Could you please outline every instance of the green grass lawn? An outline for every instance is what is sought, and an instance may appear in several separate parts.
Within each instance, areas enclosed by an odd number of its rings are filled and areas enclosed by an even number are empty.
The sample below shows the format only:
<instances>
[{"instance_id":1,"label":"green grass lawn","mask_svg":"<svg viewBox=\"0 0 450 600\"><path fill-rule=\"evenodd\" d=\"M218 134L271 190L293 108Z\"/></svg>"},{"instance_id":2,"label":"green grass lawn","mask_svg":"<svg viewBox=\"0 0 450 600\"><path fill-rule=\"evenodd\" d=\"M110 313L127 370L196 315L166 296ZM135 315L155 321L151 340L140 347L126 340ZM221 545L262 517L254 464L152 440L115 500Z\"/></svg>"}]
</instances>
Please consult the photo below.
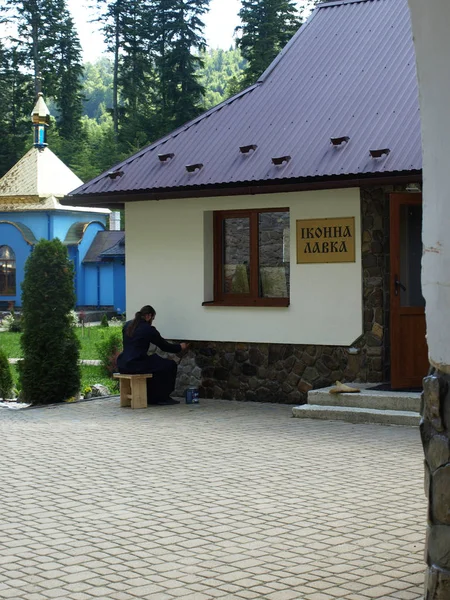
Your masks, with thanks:
<instances>
[{"instance_id":1,"label":"green grass lawn","mask_svg":"<svg viewBox=\"0 0 450 600\"><path fill-rule=\"evenodd\" d=\"M111 394L114 395L119 394L119 380L110 379L102 374L100 366L81 365L81 373L82 377L81 382L81 394L86 387L90 387L95 384L103 384L109 389Z\"/></svg>"},{"instance_id":2,"label":"green grass lawn","mask_svg":"<svg viewBox=\"0 0 450 600\"><path fill-rule=\"evenodd\" d=\"M107 327L94 326L83 328L76 327L76 333L81 342L80 359L89 360L98 360L99 356L96 347L96 345L106 339L114 333L122 334L120 327ZM118 394L119 387L118 382L103 375L102 371L100 366L81 365L81 372L82 376L80 392L83 394L84 389L98 383L106 386L113 395ZM8 358L22 358L23 355L20 344L21 333L4 332L0 332L0 347L5 353ZM11 365L11 369L16 387L18 383L18 373L16 365Z\"/></svg>"},{"instance_id":3,"label":"green grass lawn","mask_svg":"<svg viewBox=\"0 0 450 600\"><path fill-rule=\"evenodd\" d=\"M121 333L120 327L108 327L92 326L94 327L76 328L76 333L81 342L80 359L95 360L99 358L96 348L96 344L108 338L113 333ZM0 332L0 348L4 351L8 358L22 358L23 356L20 344L20 333L4 332Z\"/></svg>"}]
</instances>

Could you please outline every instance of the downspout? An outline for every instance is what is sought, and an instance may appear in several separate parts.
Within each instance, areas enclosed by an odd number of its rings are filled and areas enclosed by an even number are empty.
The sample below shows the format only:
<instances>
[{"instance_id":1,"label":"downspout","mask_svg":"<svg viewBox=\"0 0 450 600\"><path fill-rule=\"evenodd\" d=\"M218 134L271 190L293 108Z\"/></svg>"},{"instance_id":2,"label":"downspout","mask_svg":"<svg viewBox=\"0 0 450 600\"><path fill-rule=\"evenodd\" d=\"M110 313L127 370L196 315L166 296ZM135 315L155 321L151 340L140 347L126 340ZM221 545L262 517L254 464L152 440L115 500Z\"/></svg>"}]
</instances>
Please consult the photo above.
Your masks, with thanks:
<instances>
[{"instance_id":1,"label":"downspout","mask_svg":"<svg viewBox=\"0 0 450 600\"><path fill-rule=\"evenodd\" d=\"M51 215L50 213L46 213L47 215L47 228L48 230L47 235L49 242L52 238L52 224Z\"/></svg>"},{"instance_id":2,"label":"downspout","mask_svg":"<svg viewBox=\"0 0 450 600\"><path fill-rule=\"evenodd\" d=\"M69 257L73 262L74 268L74 287L76 302L76 306L78 306L82 304L83 303L79 303L79 297L78 299L79 289L79 274L78 255L78 251L74 250L70 251L69 249ZM71 253L73 255L71 257L70 255Z\"/></svg>"},{"instance_id":3,"label":"downspout","mask_svg":"<svg viewBox=\"0 0 450 600\"><path fill-rule=\"evenodd\" d=\"M97 308L100 308L100 267L101 266L97 265Z\"/></svg>"}]
</instances>

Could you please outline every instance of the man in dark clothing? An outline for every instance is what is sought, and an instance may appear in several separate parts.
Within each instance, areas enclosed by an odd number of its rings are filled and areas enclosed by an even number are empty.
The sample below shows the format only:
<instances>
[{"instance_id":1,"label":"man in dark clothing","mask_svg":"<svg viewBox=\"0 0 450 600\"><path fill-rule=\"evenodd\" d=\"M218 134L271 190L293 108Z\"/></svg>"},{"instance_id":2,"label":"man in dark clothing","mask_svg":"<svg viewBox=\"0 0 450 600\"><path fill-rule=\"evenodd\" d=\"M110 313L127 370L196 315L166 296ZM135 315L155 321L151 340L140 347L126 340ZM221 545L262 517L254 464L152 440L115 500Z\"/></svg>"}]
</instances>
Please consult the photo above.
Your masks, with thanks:
<instances>
[{"instance_id":1,"label":"man in dark clothing","mask_svg":"<svg viewBox=\"0 0 450 600\"><path fill-rule=\"evenodd\" d=\"M147 403L161 405L176 404L180 403L169 396L174 391L177 372L177 365L175 361L163 358L156 354L148 355L149 346L153 344L163 351L170 353L178 353L188 348L188 344L184 343L178 344L172 344L164 339L152 324L157 313L151 306L147 305L137 312L134 320L127 322L123 328L123 350L117 359L117 365L120 373L127 374L152 373L153 377L147 380Z\"/></svg>"}]
</instances>

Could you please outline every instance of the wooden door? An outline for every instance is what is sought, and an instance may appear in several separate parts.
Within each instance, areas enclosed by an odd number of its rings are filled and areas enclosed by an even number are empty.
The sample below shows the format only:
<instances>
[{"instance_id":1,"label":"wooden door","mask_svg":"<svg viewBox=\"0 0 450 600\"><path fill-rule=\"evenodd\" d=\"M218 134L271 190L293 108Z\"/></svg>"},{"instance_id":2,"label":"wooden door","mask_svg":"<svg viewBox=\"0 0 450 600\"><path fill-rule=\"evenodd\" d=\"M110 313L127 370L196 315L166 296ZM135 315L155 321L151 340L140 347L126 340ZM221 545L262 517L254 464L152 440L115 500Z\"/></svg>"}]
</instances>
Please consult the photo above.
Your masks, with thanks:
<instances>
[{"instance_id":1,"label":"wooden door","mask_svg":"<svg viewBox=\"0 0 450 600\"><path fill-rule=\"evenodd\" d=\"M422 229L422 197L418 194L391 194L390 199L390 274L391 278L390 293L391 361L391 385L393 389L401 389L413 387L421 387L423 378L428 372L428 352L426 340L425 305L421 287Z\"/></svg>"}]
</instances>

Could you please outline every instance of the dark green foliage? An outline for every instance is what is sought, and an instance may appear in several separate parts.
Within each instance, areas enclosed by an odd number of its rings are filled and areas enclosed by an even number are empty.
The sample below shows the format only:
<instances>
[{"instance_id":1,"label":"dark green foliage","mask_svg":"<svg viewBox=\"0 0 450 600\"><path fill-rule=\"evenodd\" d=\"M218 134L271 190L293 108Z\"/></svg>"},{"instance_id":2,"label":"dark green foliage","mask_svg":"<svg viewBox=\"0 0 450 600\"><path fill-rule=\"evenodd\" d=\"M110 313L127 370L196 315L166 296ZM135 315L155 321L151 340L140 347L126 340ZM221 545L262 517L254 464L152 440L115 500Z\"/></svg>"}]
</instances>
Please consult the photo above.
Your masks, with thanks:
<instances>
[{"instance_id":1,"label":"dark green foliage","mask_svg":"<svg viewBox=\"0 0 450 600\"><path fill-rule=\"evenodd\" d=\"M120 149L128 154L137 150L145 144L162 136L181 124L195 117L201 112L204 88L199 79L198 69L202 66L201 51L205 49L205 42L202 33L203 24L201 17L208 9L210 0L108 0L97 0L96 4L100 11L98 19L102 25L109 51L113 54L112 83L112 103L111 110L115 139L119 143Z\"/></svg>"},{"instance_id":2,"label":"dark green foliage","mask_svg":"<svg viewBox=\"0 0 450 600\"><path fill-rule=\"evenodd\" d=\"M115 162L119 162L120 158L111 158L111 152L113 140L112 120L111 116L113 79L113 62L108 58L104 57L93 63L87 63L85 67L83 81L84 111L85 115L82 120L83 139L88 147L95 146L95 154L89 157L89 163L94 165L96 157L103 152L99 140L103 137L110 136L110 147L104 151L110 162L104 166L104 170L108 168ZM216 49L200 53L203 66L199 66L196 74L201 85L206 89L201 102L202 110L211 108L228 98L231 94L233 82L240 79L247 64L239 49L231 48L227 50ZM146 88L148 93L155 94L157 82L147 82ZM155 102L160 106L162 96L155 98L154 103L148 101L145 110L150 110ZM122 126L121 137L125 138L126 125ZM53 150L54 144L49 131L49 138ZM153 117L148 115L154 122L156 118L156 112ZM51 111L51 105L47 103ZM132 141L126 140L127 144Z\"/></svg>"},{"instance_id":3,"label":"dark green foliage","mask_svg":"<svg viewBox=\"0 0 450 600\"><path fill-rule=\"evenodd\" d=\"M203 65L203 60L200 52L204 51L206 47L202 32L204 25L202 18L209 8L210 0L152 0L151 4L154 8L155 19L153 29L154 34L152 40L155 51L156 72L158 81L159 115L159 123L162 129L161 134L166 133L172 129L192 119L201 112L201 101L205 91L198 78L198 71Z\"/></svg>"},{"instance_id":4,"label":"dark green foliage","mask_svg":"<svg viewBox=\"0 0 450 600\"><path fill-rule=\"evenodd\" d=\"M55 83L51 94L57 103L59 110L59 116L57 120L58 132L63 139L72 141L80 138L80 124L82 113L82 88L81 77L83 73L83 67L81 61L81 46L75 31L73 19L65 8L65 0L59 2L60 6L59 12L59 27L55 32L55 45L52 54L52 60L55 67Z\"/></svg>"},{"instance_id":5,"label":"dark green foliage","mask_svg":"<svg viewBox=\"0 0 450 600\"><path fill-rule=\"evenodd\" d=\"M11 36L6 45L8 51L0 49L0 66L2 114L0 118L0 131L2 142L0 153L0 176L25 152L25 137L31 131L30 114L38 92L42 89L49 100L53 99L56 107L58 132L64 140L70 140L71 146L67 148L67 152L74 146L73 141L80 136L80 121L82 113L81 78L83 69L81 61L81 49L71 16L67 9L66 0L0 0L0 9L17 29L17 35ZM10 114L5 113L5 107L10 110Z\"/></svg>"},{"instance_id":6,"label":"dark green foliage","mask_svg":"<svg viewBox=\"0 0 450 600\"><path fill-rule=\"evenodd\" d=\"M294 0L242 0L242 7L239 13L242 23L236 30L241 35L237 43L248 63L243 84L247 86L255 83L260 76L276 57L301 25L299 14Z\"/></svg>"},{"instance_id":7,"label":"dark green foliage","mask_svg":"<svg viewBox=\"0 0 450 600\"><path fill-rule=\"evenodd\" d=\"M150 48L150 42L154 16L148 1L144 0L129 0L122 21L122 31L121 58L118 75L118 84L121 91L122 105L123 107L119 139L123 148L134 151L146 144L148 140L153 139L154 111L155 75L153 67L153 58Z\"/></svg>"},{"instance_id":8,"label":"dark green foliage","mask_svg":"<svg viewBox=\"0 0 450 600\"><path fill-rule=\"evenodd\" d=\"M0 104L2 108L0 115L0 178L22 157L26 150L26 140L31 130L29 118L34 98L31 80L25 76L19 67L22 62L22 55L17 49L5 46L0 42Z\"/></svg>"},{"instance_id":9,"label":"dark green foliage","mask_svg":"<svg viewBox=\"0 0 450 600\"><path fill-rule=\"evenodd\" d=\"M127 153L120 151L119 146L115 141L112 118L104 113L99 122L87 117L82 117L82 140L76 149L72 150L72 157L66 161L74 172L83 180L86 181L106 170L126 157ZM58 148L54 146L52 141L52 149L58 156L63 157Z\"/></svg>"},{"instance_id":10,"label":"dark green foliage","mask_svg":"<svg viewBox=\"0 0 450 600\"><path fill-rule=\"evenodd\" d=\"M75 307L75 297L73 279L74 272L72 262L68 259L67 248L56 238L51 241L41 240L35 247L25 265L25 277L22 286L22 308L23 330L21 341L24 358L20 366L21 397L24 401L34 404L45 404L63 401L77 394L80 388L79 343L75 330L71 325L69 312Z\"/></svg>"},{"instance_id":11,"label":"dark green foliage","mask_svg":"<svg viewBox=\"0 0 450 600\"><path fill-rule=\"evenodd\" d=\"M124 60L131 69L131 78L133 79L138 69L137 65L141 62L142 40L142 30L136 25L145 10L146 0L140 2L136 0L96 0L97 7L100 11L98 18L101 24L108 50L113 56L112 106L111 110L115 139L118 143L120 123L125 113L123 103L118 102L120 92L127 94L128 90L119 89L121 76L127 79L123 67ZM136 90L130 90L131 95L136 95ZM142 64L139 64L139 69L142 73ZM131 56L129 54L131 44Z\"/></svg>"},{"instance_id":12,"label":"dark green foliage","mask_svg":"<svg viewBox=\"0 0 450 600\"><path fill-rule=\"evenodd\" d=\"M77 132L77 124L81 116L81 83L80 79L82 74L81 49L72 18L67 8L66 0L6 0L6 4L12 8L11 18L17 26L19 36L13 42L22 55L22 67L33 81L36 95L43 88L46 96L54 98L59 108L58 126L62 136L68 138L73 137Z\"/></svg>"},{"instance_id":13,"label":"dark green foliage","mask_svg":"<svg viewBox=\"0 0 450 600\"><path fill-rule=\"evenodd\" d=\"M11 369L6 355L0 348L0 398L6 399L10 397L13 387L13 379Z\"/></svg>"},{"instance_id":14,"label":"dark green foliage","mask_svg":"<svg viewBox=\"0 0 450 600\"><path fill-rule=\"evenodd\" d=\"M20 317L14 316L14 318L11 322L8 327L8 331L11 332L18 333L22 332L23 327L22 324L22 318Z\"/></svg>"},{"instance_id":15,"label":"dark green foliage","mask_svg":"<svg viewBox=\"0 0 450 600\"><path fill-rule=\"evenodd\" d=\"M108 319L106 314L103 314L100 325L102 326L100 327L109 327L109 324Z\"/></svg>"},{"instance_id":16,"label":"dark green foliage","mask_svg":"<svg viewBox=\"0 0 450 600\"><path fill-rule=\"evenodd\" d=\"M112 106L113 65L110 59L105 56L93 63L86 63L84 66L84 71L82 79L83 87L83 106L84 114L90 118L100 121L107 108Z\"/></svg>"},{"instance_id":17,"label":"dark green foliage","mask_svg":"<svg viewBox=\"0 0 450 600\"><path fill-rule=\"evenodd\" d=\"M122 336L120 332L114 332L103 341L98 343L96 347L99 358L101 362L102 371L105 376L112 378L113 373L117 371L117 358L122 350Z\"/></svg>"}]
</instances>

